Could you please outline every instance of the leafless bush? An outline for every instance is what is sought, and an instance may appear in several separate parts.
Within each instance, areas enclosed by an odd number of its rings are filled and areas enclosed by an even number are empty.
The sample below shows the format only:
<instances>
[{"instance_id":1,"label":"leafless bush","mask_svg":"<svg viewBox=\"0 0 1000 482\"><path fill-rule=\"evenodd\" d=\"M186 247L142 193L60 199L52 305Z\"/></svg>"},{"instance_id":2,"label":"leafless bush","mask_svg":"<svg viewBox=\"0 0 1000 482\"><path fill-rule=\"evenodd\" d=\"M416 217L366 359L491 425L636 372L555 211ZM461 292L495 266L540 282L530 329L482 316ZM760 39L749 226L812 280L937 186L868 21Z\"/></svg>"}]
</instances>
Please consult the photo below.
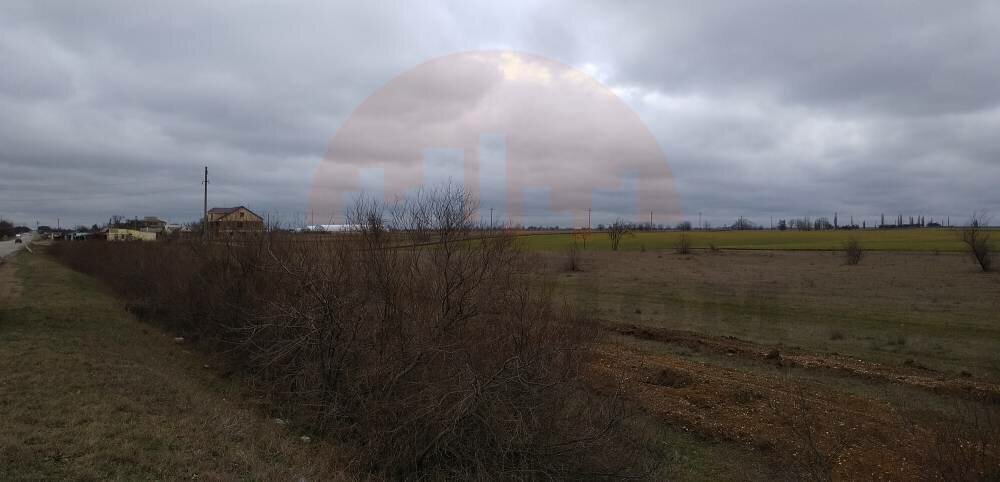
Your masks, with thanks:
<instances>
[{"instance_id":1,"label":"leafless bush","mask_svg":"<svg viewBox=\"0 0 1000 482\"><path fill-rule=\"evenodd\" d=\"M582 271L582 267L579 248L576 242L574 241L567 250L566 255L565 270L575 272Z\"/></svg>"},{"instance_id":2,"label":"leafless bush","mask_svg":"<svg viewBox=\"0 0 1000 482\"><path fill-rule=\"evenodd\" d=\"M842 454L849 446L849 438L841 430L827 431L822 430L824 416L807 398L804 389L800 389L790 402L790 406L784 404L780 405L773 401L769 402L771 408L787 422L788 438L787 442L791 445L790 452L786 454L786 467L790 477L796 480L827 481L834 480L834 471Z\"/></svg>"},{"instance_id":3,"label":"leafless bush","mask_svg":"<svg viewBox=\"0 0 1000 482\"><path fill-rule=\"evenodd\" d=\"M995 407L974 406L966 408L962 422L955 424L943 424L939 426L934 439L934 448L926 453L932 465L944 480L1000 480L1000 417Z\"/></svg>"},{"instance_id":4,"label":"leafless bush","mask_svg":"<svg viewBox=\"0 0 1000 482\"><path fill-rule=\"evenodd\" d=\"M474 224L475 200L466 191L449 187L395 203L358 202L347 220L359 228L353 232L304 242L290 234L266 233L213 243L68 243L54 253L76 269L96 275L120 292L139 313L162 322L170 329L224 349L235 369L246 375L263 394L300 424L357 444L364 468L392 478L450 477L545 478L618 474L639 467L639 451L622 427L623 407L617 398L593 394L584 381L585 356L600 333L568 312L555 311L547 284L511 236L498 232L484 237Z\"/></svg>"},{"instance_id":5,"label":"leafless bush","mask_svg":"<svg viewBox=\"0 0 1000 482\"><path fill-rule=\"evenodd\" d=\"M691 252L692 243L689 237L686 232L682 232L678 238L674 246L675 252L678 254L690 254Z\"/></svg>"},{"instance_id":6,"label":"leafless bush","mask_svg":"<svg viewBox=\"0 0 1000 482\"><path fill-rule=\"evenodd\" d=\"M852 236L843 243L843 247L846 265L858 265L863 256L864 251L860 242L857 238Z\"/></svg>"},{"instance_id":7,"label":"leafless bush","mask_svg":"<svg viewBox=\"0 0 1000 482\"><path fill-rule=\"evenodd\" d=\"M959 233L962 242L966 244L968 251L984 272L991 271L992 267L993 254L991 250L990 242L992 234L988 227L990 219L985 211L980 211L973 214L970 220L969 225L961 229Z\"/></svg>"},{"instance_id":8,"label":"leafless bush","mask_svg":"<svg viewBox=\"0 0 1000 482\"><path fill-rule=\"evenodd\" d=\"M1000 480L1000 407L990 402L980 402L953 400L947 408L947 416L933 415L921 410L906 410L904 420L908 433L916 441L914 457L925 465L929 473L941 480L985 481Z\"/></svg>"},{"instance_id":9,"label":"leafless bush","mask_svg":"<svg viewBox=\"0 0 1000 482\"><path fill-rule=\"evenodd\" d=\"M614 221L607 229L607 234L611 244L612 251L618 251L621 241L624 236L632 236L633 234L630 224L620 218Z\"/></svg>"}]
</instances>

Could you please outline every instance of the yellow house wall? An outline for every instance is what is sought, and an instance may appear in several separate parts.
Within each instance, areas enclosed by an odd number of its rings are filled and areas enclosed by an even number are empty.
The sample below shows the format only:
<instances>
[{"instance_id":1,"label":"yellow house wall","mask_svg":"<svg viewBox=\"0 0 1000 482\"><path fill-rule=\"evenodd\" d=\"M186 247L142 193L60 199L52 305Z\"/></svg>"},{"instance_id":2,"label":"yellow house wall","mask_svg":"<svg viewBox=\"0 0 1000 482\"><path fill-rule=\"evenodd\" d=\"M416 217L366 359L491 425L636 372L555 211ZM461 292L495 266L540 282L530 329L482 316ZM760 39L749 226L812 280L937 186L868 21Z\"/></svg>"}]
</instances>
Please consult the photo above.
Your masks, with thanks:
<instances>
[{"instance_id":1,"label":"yellow house wall","mask_svg":"<svg viewBox=\"0 0 1000 482\"><path fill-rule=\"evenodd\" d=\"M136 230L116 228L108 229L108 241L127 241L131 240L152 241L156 241L156 233L150 232L144 232Z\"/></svg>"}]
</instances>

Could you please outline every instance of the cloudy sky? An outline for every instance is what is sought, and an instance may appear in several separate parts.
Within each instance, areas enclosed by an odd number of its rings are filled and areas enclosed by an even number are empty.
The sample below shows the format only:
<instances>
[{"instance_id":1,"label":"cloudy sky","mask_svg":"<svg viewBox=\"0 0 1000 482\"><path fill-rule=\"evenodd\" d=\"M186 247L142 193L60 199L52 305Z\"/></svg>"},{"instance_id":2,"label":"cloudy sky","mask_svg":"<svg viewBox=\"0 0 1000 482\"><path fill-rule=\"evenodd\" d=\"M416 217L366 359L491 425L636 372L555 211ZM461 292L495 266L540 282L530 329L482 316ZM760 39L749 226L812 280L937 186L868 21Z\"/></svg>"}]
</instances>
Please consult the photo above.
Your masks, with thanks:
<instances>
[{"instance_id":1,"label":"cloudy sky","mask_svg":"<svg viewBox=\"0 0 1000 482\"><path fill-rule=\"evenodd\" d=\"M470 50L511 50L545 57L583 70L611 89L645 122L667 156L684 214L722 224L742 215L767 225L771 217L822 216L875 220L880 213L964 219L975 209L1000 210L1000 2L753 1L699 2L434 2L126 2L7 0L0 4L0 216L28 224L92 224L114 216L158 215L180 223L200 217L202 168L210 166L210 205L242 205L290 221L307 213L313 179L337 131L362 102L397 76L430 59Z\"/></svg>"}]
</instances>

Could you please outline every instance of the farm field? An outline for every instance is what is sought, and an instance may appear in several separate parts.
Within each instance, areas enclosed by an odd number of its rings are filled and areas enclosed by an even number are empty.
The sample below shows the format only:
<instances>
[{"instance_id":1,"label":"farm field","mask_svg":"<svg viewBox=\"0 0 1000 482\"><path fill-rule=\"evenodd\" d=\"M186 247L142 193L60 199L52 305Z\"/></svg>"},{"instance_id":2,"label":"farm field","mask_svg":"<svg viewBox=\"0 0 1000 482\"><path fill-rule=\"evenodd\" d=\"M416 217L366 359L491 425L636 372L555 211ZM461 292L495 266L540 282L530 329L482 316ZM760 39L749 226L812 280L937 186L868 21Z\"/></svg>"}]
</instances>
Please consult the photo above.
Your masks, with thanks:
<instances>
[{"instance_id":1,"label":"farm field","mask_svg":"<svg viewBox=\"0 0 1000 482\"><path fill-rule=\"evenodd\" d=\"M135 318L102 282L70 270L44 254L19 256L0 266L0 380L6 390L0 393L0 417L9 422L0 436L0 479L35 478L151 479L165 478L277 480L350 480L351 450L288 420L279 423L240 378L221 371L225 364L189 343L177 343L173 334ZM647 414L630 421L666 448L664 463L657 476L676 480L767 479L777 474L749 446L733 441L707 439L685 428L659 423ZM307 444L299 438L303 432L313 436Z\"/></svg>"},{"instance_id":2,"label":"farm field","mask_svg":"<svg viewBox=\"0 0 1000 482\"><path fill-rule=\"evenodd\" d=\"M591 246L580 252L579 271L568 270L566 251L535 249L526 254L551 288L555 307L578 313L581 330L596 328L605 335L587 351L584 378L595 393L620 395L628 414L623 423L649 443L662 462L650 480L980 480L1000 471L1000 273L982 273L964 252L872 251L856 266L845 265L842 252L818 250L699 250L687 255L664 249L612 251ZM169 334L126 313L107 288L41 254L17 257L0 278L0 287L9 294L0 301L0 346L16 358L0 359L16 390L0 406L3 417L19 421L0 443L0 458L18 474L108 477L168 477L189 470L208 476L238 472L248 478L309 474L321 479L351 464L338 442L317 432L310 446L299 445L294 423L278 426L268 419L266 404L244 395L235 379L220 378L213 360L171 340ZM46 413L76 421L73 434L88 444L59 447L61 424ZM76 396L41 388L73 385ZM30 429L40 421L46 428L36 437ZM185 413L164 426L166 413ZM172 451L183 444L190 452Z\"/></svg>"},{"instance_id":3,"label":"farm field","mask_svg":"<svg viewBox=\"0 0 1000 482\"><path fill-rule=\"evenodd\" d=\"M869 250L888 251L961 251L963 247L956 230L941 228L914 229L798 231L686 231L694 249L707 249L713 246L722 249L805 250L840 250L844 242L854 236ZM672 249L681 235L681 231L661 232L636 232L634 236L625 236L622 240L620 250L631 251L644 249ZM568 249L575 241L581 248L585 242L581 234L555 233L535 234L527 233L522 236L525 247L530 250L551 251ZM593 231L586 240L586 248L594 250L610 250L610 243L605 232Z\"/></svg>"},{"instance_id":4,"label":"farm field","mask_svg":"<svg viewBox=\"0 0 1000 482\"><path fill-rule=\"evenodd\" d=\"M775 457L774 465L807 467L839 479L878 478L905 480L966 477L933 472L946 465L935 460L925 467L915 462L945 441L943 425L965 426L966 417L991 421L987 426L969 430L995 439L1000 429L1000 273L981 273L965 255L957 253L869 252L858 266L846 266L841 253L820 251L702 251L683 256L668 250L610 252L597 249L583 252L580 271L566 270L566 253L539 253L558 277L555 288L559 302L592 312L614 339L595 363L602 377L621 377L628 397L662 420L688 427L706 437L738 442L757 448L764 458ZM1000 453L994 441L987 465L1000 471Z\"/></svg>"}]
</instances>

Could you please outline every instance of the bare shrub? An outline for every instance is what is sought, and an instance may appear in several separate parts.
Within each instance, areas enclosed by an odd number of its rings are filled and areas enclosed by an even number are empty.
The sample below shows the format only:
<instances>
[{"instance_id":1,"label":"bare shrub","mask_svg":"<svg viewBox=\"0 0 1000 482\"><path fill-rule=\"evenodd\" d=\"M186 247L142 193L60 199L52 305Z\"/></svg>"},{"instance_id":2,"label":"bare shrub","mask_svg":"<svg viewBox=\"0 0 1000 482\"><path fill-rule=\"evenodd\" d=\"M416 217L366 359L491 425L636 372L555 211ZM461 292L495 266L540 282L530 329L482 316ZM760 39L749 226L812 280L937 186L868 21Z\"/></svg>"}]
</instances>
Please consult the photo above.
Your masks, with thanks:
<instances>
[{"instance_id":1,"label":"bare shrub","mask_svg":"<svg viewBox=\"0 0 1000 482\"><path fill-rule=\"evenodd\" d=\"M676 254L682 254L686 255L691 253L692 243L689 236L686 232L682 232L675 243L674 247Z\"/></svg>"},{"instance_id":2,"label":"bare shrub","mask_svg":"<svg viewBox=\"0 0 1000 482\"><path fill-rule=\"evenodd\" d=\"M579 247L575 241L574 241L566 251L565 270L573 272L583 271L580 256L581 258Z\"/></svg>"},{"instance_id":3,"label":"bare shrub","mask_svg":"<svg viewBox=\"0 0 1000 482\"><path fill-rule=\"evenodd\" d=\"M846 265L858 265L863 256L864 250L858 238L852 236L843 243L843 247Z\"/></svg>"},{"instance_id":4,"label":"bare shrub","mask_svg":"<svg viewBox=\"0 0 1000 482\"><path fill-rule=\"evenodd\" d=\"M353 207L348 222L359 227L353 232L321 238L303 238L281 233L263 233L217 242L126 243L67 243L53 253L72 267L102 278L146 316L179 333L225 351L233 368L251 380L260 393L301 425L357 445L360 468L390 478L582 478L639 470L642 451L623 428L623 404L615 395L595 395L584 380L587 353L601 332L567 310L554 310L549 285L512 236L500 231L484 237L473 223L477 205L469 192L449 187L390 204L364 200Z\"/></svg>"},{"instance_id":5,"label":"bare shrub","mask_svg":"<svg viewBox=\"0 0 1000 482\"><path fill-rule=\"evenodd\" d=\"M907 345L908 340L906 336L902 335L894 335L887 338L884 343L886 347L893 347L890 351L897 351L897 352Z\"/></svg>"},{"instance_id":6,"label":"bare shrub","mask_svg":"<svg viewBox=\"0 0 1000 482\"><path fill-rule=\"evenodd\" d=\"M611 244L612 251L618 251L621 241L624 236L632 236L633 234L630 224L618 217L607 229L607 234Z\"/></svg>"},{"instance_id":7,"label":"bare shrub","mask_svg":"<svg viewBox=\"0 0 1000 482\"><path fill-rule=\"evenodd\" d=\"M787 424L788 437L786 441L791 444L790 452L785 455L786 469L790 478L797 480L826 481L834 480L834 472L842 455L849 447L849 437L840 430L826 431L822 429L824 414L806 397L805 390L800 388L798 394L794 395L790 406L772 401L768 401L771 407Z\"/></svg>"},{"instance_id":8,"label":"bare shrub","mask_svg":"<svg viewBox=\"0 0 1000 482\"><path fill-rule=\"evenodd\" d=\"M966 246L968 251L972 257L978 264L983 272L987 272L992 270L993 254L991 250L990 242L992 234L988 226L990 218L984 210L973 214L968 225L959 231L960 239Z\"/></svg>"},{"instance_id":9,"label":"bare shrub","mask_svg":"<svg viewBox=\"0 0 1000 482\"><path fill-rule=\"evenodd\" d=\"M952 400L946 407L946 416L905 406L903 421L908 433L916 441L914 459L924 462L929 474L940 480L955 480L984 481L1000 479L1000 407L989 401L972 401Z\"/></svg>"},{"instance_id":10,"label":"bare shrub","mask_svg":"<svg viewBox=\"0 0 1000 482\"><path fill-rule=\"evenodd\" d=\"M1000 480L1000 415L995 407L967 406L959 423L955 424L941 424L936 432L933 449L926 454L932 462L931 464L944 480Z\"/></svg>"}]
</instances>

